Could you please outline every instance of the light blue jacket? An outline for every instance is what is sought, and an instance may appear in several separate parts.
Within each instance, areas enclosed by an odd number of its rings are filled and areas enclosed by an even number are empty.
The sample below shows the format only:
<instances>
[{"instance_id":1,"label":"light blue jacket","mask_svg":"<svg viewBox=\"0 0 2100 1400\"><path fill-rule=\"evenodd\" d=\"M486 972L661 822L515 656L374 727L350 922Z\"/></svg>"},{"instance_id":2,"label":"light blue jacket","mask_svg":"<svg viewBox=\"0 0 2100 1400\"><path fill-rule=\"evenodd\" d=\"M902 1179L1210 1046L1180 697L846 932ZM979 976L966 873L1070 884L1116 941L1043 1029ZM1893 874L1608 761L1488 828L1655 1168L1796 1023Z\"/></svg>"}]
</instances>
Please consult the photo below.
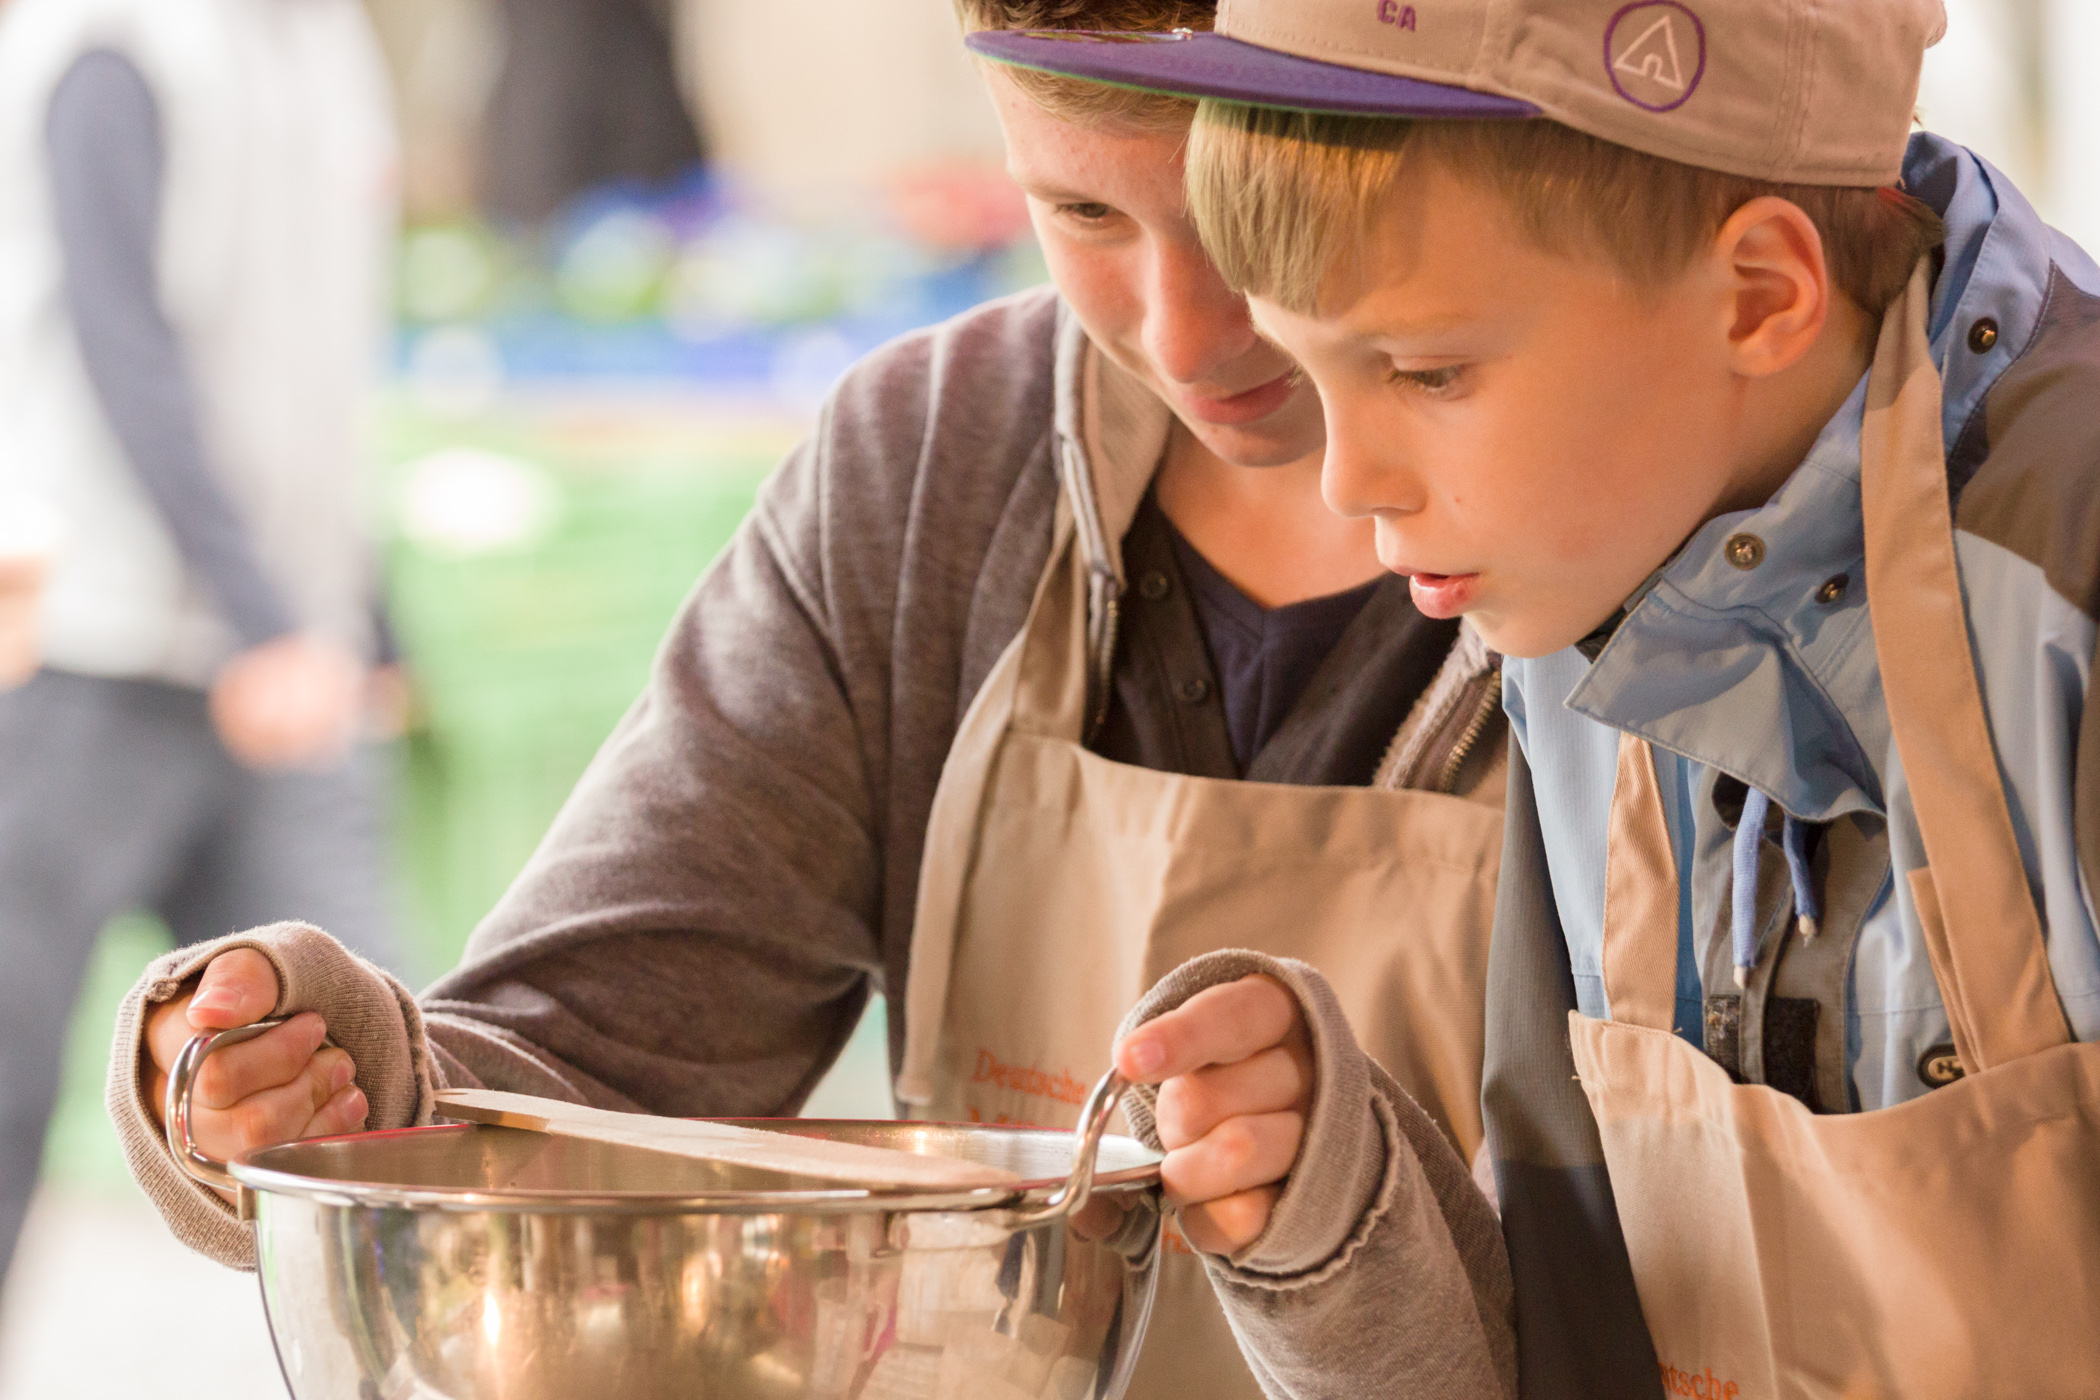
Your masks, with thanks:
<instances>
[{"instance_id":1,"label":"light blue jacket","mask_svg":"<svg viewBox=\"0 0 2100 1400\"><path fill-rule=\"evenodd\" d=\"M1645 1342L1593 1125L1566 1058L1565 1010L1609 1017L1600 971L1606 830L1621 730L1649 739L1657 751L1681 876L1679 1030L1742 1078L1792 1091L1821 1112L1881 1109L1930 1092L1929 1060L1952 1039L1905 874L1926 862L1884 702L1865 590L1859 482L1864 383L1767 505L1710 521L1644 587L1607 639L1506 668L1506 699L1517 746L1510 835L1491 971L1486 1107L1515 1275L1525 1394L1619 1394ZM1929 322L1944 387L1944 423L1974 652L2011 809L2064 1009L2078 1039L2100 1039L2100 705L2088 710L2100 606L2100 267L2039 217L2001 174L1959 146L1921 134L1906 160L1906 187L1944 214L1949 234ZM1813 875L1824 908L1823 953L1798 975L1770 970L1793 900L1775 844L1756 906L1765 975L1738 997L1729 957L1732 828L1748 788L1822 833ZM1762 562L1747 570L1729 562L1723 543L1745 532L1764 542Z\"/></svg>"}]
</instances>

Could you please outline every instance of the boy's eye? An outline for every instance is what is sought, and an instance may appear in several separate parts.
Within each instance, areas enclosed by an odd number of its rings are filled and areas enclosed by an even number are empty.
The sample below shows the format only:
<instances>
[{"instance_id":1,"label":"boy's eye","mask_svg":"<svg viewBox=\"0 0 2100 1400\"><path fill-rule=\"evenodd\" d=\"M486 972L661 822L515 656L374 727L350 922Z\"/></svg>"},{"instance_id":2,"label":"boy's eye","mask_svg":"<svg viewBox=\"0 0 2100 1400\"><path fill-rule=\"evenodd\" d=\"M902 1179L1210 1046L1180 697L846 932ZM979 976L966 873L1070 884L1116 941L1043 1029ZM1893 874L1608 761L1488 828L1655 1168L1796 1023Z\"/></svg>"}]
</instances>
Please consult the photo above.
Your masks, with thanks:
<instances>
[{"instance_id":1,"label":"boy's eye","mask_svg":"<svg viewBox=\"0 0 2100 1400\"><path fill-rule=\"evenodd\" d=\"M1432 396L1442 396L1450 393L1458 387L1462 379L1465 367L1461 365L1451 365L1428 370L1405 370L1394 368L1388 375L1389 383L1423 392Z\"/></svg>"}]
</instances>

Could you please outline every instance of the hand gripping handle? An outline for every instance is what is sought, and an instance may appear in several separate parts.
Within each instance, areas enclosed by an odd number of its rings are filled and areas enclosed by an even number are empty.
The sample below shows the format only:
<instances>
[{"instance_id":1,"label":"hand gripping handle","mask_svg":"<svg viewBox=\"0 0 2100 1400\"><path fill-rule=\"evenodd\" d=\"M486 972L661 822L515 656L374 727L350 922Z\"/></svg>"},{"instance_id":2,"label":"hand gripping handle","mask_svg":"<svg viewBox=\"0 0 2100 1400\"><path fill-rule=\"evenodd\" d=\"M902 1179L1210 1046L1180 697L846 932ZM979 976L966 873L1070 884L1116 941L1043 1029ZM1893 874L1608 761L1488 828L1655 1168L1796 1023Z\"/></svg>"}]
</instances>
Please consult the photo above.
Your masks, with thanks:
<instances>
[{"instance_id":1,"label":"hand gripping handle","mask_svg":"<svg viewBox=\"0 0 2100 1400\"><path fill-rule=\"evenodd\" d=\"M223 1031L198 1034L183 1047L169 1073L164 1110L164 1128L168 1150L188 1175L205 1185L227 1191L240 1191L240 1185L227 1169L227 1163L211 1157L196 1146L191 1126L191 1100L195 1078L205 1059L219 1048L242 1043L285 1023L283 1017Z\"/></svg>"}]
</instances>

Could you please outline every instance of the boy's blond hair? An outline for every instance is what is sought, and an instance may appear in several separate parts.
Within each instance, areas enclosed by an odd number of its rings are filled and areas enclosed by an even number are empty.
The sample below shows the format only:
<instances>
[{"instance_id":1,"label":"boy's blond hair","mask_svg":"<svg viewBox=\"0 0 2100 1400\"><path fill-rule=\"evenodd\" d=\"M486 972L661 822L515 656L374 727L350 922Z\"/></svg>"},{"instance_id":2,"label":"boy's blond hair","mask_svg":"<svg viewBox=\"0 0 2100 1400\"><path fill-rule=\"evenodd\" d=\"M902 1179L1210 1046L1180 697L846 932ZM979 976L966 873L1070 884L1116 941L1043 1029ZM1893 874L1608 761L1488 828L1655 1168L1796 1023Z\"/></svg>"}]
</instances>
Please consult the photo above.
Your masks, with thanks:
<instances>
[{"instance_id":1,"label":"boy's blond hair","mask_svg":"<svg viewBox=\"0 0 2100 1400\"><path fill-rule=\"evenodd\" d=\"M1637 288L1655 288L1683 271L1734 211L1760 196L1779 196L1799 206L1819 228L1834 285L1869 314L1880 315L1902 290L1920 256L1943 240L1941 221L1927 206L1892 189L1776 184L1699 168L1615 145L1549 120L1439 121L1313 114L1206 100L1199 106L1188 162L1191 209L1206 247L1230 285L1305 315L1316 311L1331 276L1351 271L1382 199L1410 159L1431 157L1504 197L1528 237L1549 252L1600 256Z\"/></svg>"},{"instance_id":2,"label":"boy's blond hair","mask_svg":"<svg viewBox=\"0 0 2100 1400\"><path fill-rule=\"evenodd\" d=\"M1216 0L955 0L966 33L987 30L1048 30L1141 33L1184 29L1208 32L1214 25ZM1124 125L1149 130L1178 130L1187 125L1196 107L1192 100L1103 84L1020 67L1003 69L1022 91L1045 110L1062 119L1084 125Z\"/></svg>"}]
</instances>

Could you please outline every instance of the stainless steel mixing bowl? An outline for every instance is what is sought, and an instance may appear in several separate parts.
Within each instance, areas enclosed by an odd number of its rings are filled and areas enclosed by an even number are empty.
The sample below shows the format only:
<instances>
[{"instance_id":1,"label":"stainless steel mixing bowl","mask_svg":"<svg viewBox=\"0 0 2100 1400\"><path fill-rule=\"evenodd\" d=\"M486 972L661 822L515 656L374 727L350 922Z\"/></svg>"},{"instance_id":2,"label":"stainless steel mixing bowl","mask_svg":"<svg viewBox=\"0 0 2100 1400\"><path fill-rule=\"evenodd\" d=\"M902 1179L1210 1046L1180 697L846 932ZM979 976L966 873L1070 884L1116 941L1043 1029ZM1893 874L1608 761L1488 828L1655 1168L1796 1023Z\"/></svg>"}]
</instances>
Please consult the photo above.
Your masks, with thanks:
<instances>
[{"instance_id":1,"label":"stainless steel mixing bowl","mask_svg":"<svg viewBox=\"0 0 2100 1400\"><path fill-rule=\"evenodd\" d=\"M1018 1172L1023 1186L948 1194L839 1188L831 1183L512 1129L461 1124L307 1140L250 1153L227 1166L201 1155L190 1140L188 1094L198 1063L243 1031L193 1040L169 1078L169 1145L201 1181L233 1188L255 1233L263 1302L287 1382L296 1400L1109 1400L1123 1394L1152 1301L1161 1222L1157 1156L1133 1140L1102 1135L1122 1086L1112 1076L1095 1089L1080 1134L968 1125L798 1120L752 1126L976 1160Z\"/></svg>"}]
</instances>

